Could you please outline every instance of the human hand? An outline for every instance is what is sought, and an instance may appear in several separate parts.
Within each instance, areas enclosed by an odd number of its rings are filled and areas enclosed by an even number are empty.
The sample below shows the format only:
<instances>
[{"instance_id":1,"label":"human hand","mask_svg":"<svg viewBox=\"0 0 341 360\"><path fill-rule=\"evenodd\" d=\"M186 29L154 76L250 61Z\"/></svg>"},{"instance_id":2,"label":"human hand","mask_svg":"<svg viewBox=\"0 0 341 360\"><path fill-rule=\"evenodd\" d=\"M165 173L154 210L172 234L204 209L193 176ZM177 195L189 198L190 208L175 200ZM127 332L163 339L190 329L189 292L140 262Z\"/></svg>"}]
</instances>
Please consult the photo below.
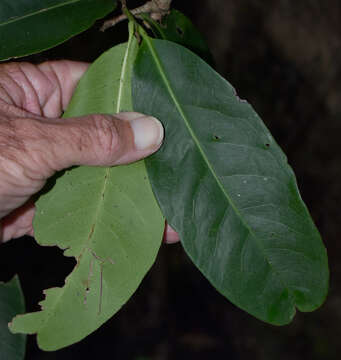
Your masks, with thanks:
<instances>
[{"instance_id":1,"label":"human hand","mask_svg":"<svg viewBox=\"0 0 341 360\"><path fill-rule=\"evenodd\" d=\"M160 147L163 137L163 128L158 120L136 113L121 113L115 116L103 115L92 115L67 119L59 118L68 105L76 85L88 66L84 63L64 61L46 62L36 66L28 63L12 63L0 65L0 217L2 224L0 240L5 241L27 234L33 236L32 222L35 210L31 197L43 187L47 179L58 171L75 165L108 166L130 163L145 157L156 151ZM178 240L177 234L167 226L164 237L166 242L174 242Z\"/></svg>"}]
</instances>

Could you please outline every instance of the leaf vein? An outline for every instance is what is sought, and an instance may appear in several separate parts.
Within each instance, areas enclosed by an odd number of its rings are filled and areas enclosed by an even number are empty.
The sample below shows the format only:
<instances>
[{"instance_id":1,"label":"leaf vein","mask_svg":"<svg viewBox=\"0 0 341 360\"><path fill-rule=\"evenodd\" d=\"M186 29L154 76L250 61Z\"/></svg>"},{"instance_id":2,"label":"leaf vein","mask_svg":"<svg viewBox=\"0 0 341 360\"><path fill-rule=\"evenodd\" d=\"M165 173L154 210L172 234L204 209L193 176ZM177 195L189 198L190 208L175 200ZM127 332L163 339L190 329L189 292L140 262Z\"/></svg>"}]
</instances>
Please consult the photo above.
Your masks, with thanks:
<instances>
[{"instance_id":1,"label":"leaf vein","mask_svg":"<svg viewBox=\"0 0 341 360\"><path fill-rule=\"evenodd\" d=\"M202 148L196 135L191 127L186 115L183 110L181 104L177 98L166 75L158 55L155 50L151 41L149 37L145 36L144 38L151 53L156 66L159 73L174 104L180 115L183 119L188 130L206 165L212 174L218 185L218 186L228 201L238 217L239 217L241 222L248 230L252 236L255 240L257 245L261 251L265 260L266 260L275 273L276 271L264 252L264 248L262 244L254 233L249 225L245 221L241 215L238 209L225 190ZM290 290L290 288L278 273L277 274L284 287Z\"/></svg>"},{"instance_id":2,"label":"leaf vein","mask_svg":"<svg viewBox=\"0 0 341 360\"><path fill-rule=\"evenodd\" d=\"M25 19L31 17L41 14L41 13L50 11L64 6L68 6L75 3L80 2L82 2L82 0L69 0L71 1L66 1L62 3L58 4L45 8L40 9L22 16L16 16L11 18L7 21L0 24L0 27L3 26Z\"/></svg>"}]
</instances>

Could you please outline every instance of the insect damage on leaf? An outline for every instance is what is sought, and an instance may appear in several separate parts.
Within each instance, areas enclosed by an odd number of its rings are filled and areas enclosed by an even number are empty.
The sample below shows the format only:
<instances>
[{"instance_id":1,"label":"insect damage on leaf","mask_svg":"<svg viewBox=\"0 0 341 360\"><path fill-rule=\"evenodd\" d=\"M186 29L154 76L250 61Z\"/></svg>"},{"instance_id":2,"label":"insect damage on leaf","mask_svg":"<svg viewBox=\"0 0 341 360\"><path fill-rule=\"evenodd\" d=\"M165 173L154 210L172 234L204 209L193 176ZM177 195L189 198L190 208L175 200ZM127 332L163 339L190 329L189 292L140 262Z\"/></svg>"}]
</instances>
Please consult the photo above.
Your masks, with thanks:
<instances>
[{"instance_id":1,"label":"insect damage on leaf","mask_svg":"<svg viewBox=\"0 0 341 360\"><path fill-rule=\"evenodd\" d=\"M35 236L38 242L43 245L56 245L65 250L65 255L76 257L77 265L67 278L63 287L46 290L46 298L41 304L43 310L14 318L11 327L12 332L37 333L38 345L44 350L56 350L79 341L95 330L118 311L134 292L154 262L162 240L164 225L164 219L154 198L143 160L130 165L109 168L91 167L76 167L69 170L59 177L52 189L39 198L34 222ZM131 73L138 46L135 37L131 36L128 43L119 45L106 52L91 66L80 82L65 114L66 117L97 113L113 114L122 110L132 110L131 97Z\"/></svg>"}]
</instances>

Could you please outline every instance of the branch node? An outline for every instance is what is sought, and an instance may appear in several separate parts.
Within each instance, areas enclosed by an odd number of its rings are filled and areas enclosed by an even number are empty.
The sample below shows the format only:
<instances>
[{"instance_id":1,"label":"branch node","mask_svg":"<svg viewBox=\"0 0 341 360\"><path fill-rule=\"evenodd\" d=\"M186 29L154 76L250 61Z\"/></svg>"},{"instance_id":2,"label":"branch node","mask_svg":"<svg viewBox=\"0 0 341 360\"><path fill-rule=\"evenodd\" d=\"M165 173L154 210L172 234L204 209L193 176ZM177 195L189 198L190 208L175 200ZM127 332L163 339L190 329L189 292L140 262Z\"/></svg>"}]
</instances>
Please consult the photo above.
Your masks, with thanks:
<instances>
[{"instance_id":1,"label":"branch node","mask_svg":"<svg viewBox=\"0 0 341 360\"><path fill-rule=\"evenodd\" d=\"M161 21L163 16L169 13L170 8L172 0L148 0L145 4L130 11L135 17L140 18L139 14L140 15L144 13L149 15L153 19L157 21ZM122 14L104 22L100 30L104 31L127 19L127 14ZM126 0L121 0L122 9L126 8Z\"/></svg>"}]
</instances>

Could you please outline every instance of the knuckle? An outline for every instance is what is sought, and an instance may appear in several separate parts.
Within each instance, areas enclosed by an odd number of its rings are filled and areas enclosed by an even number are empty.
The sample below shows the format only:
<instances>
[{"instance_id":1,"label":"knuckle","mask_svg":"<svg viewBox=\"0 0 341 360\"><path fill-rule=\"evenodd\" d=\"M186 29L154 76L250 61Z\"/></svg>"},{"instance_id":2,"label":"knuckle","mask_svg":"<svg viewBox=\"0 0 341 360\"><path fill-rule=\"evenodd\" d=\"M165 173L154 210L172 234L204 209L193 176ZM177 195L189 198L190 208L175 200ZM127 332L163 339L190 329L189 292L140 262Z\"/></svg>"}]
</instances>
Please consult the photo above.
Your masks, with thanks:
<instances>
[{"instance_id":1,"label":"knuckle","mask_svg":"<svg viewBox=\"0 0 341 360\"><path fill-rule=\"evenodd\" d=\"M117 125L110 116L106 115L92 115L91 118L93 125L93 133L96 142L99 146L98 151L100 152L99 157L102 158L104 157L104 161L107 161L111 159L114 153L115 153L120 149L121 145L119 133L119 129Z\"/></svg>"},{"instance_id":2,"label":"knuckle","mask_svg":"<svg viewBox=\"0 0 341 360\"><path fill-rule=\"evenodd\" d=\"M22 107L23 99L25 99L25 94L23 89L20 85L20 81L16 81L21 77L21 71L17 63L6 63L1 66L0 71L0 85L1 95L3 102L14 105L15 104Z\"/></svg>"},{"instance_id":3,"label":"knuckle","mask_svg":"<svg viewBox=\"0 0 341 360\"><path fill-rule=\"evenodd\" d=\"M21 69L19 63L7 63L3 65L3 69L5 73L9 74L11 76L15 76L19 74L21 74Z\"/></svg>"}]
</instances>

